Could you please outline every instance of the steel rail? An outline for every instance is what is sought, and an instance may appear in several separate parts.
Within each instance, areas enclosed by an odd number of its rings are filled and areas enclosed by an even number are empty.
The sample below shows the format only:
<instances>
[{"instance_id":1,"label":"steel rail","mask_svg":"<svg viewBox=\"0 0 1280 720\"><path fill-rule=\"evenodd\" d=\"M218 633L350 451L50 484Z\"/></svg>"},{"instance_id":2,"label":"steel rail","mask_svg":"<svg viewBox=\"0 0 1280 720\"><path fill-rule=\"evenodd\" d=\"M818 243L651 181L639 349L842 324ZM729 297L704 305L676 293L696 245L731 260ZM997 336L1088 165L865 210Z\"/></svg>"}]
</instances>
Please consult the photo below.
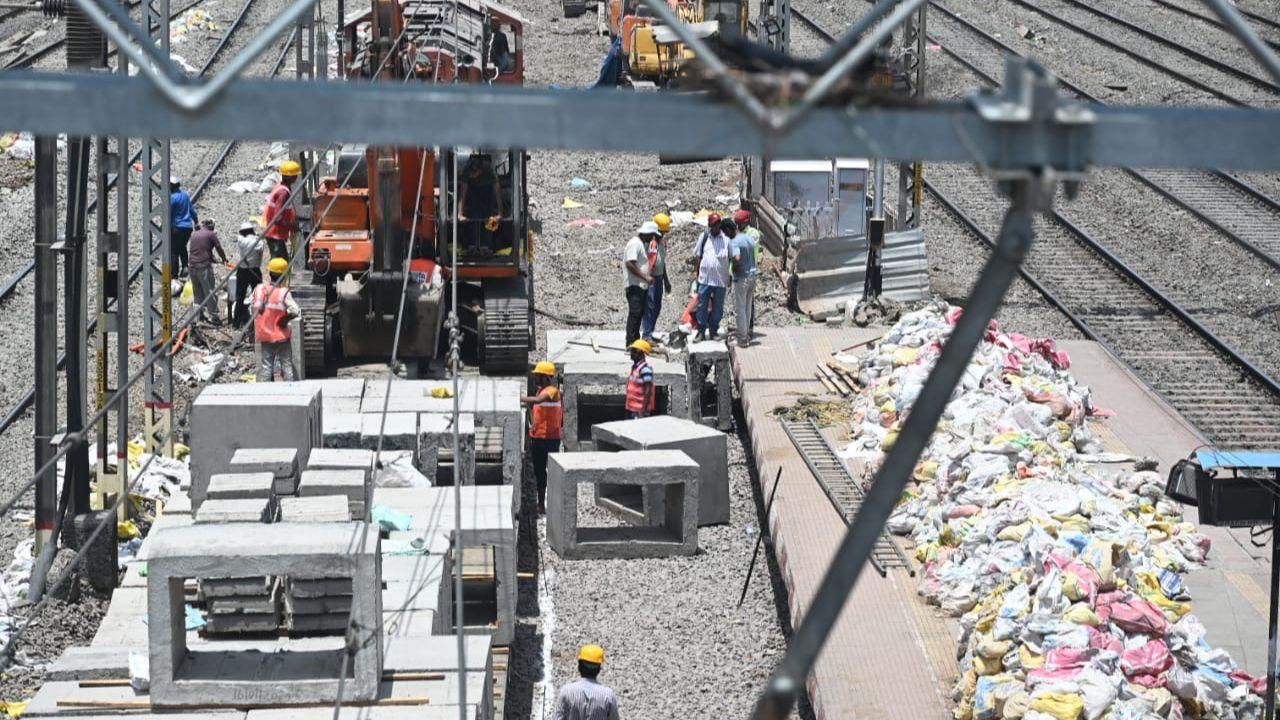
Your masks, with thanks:
<instances>
[{"instance_id":1,"label":"steel rail","mask_svg":"<svg viewBox=\"0 0 1280 720\"><path fill-rule=\"evenodd\" d=\"M1216 18L1195 11L1181 6L1170 0L1150 0L1158 5L1188 17L1194 18L1228 32L1228 28ZM1252 19L1256 20L1272 29L1280 30L1280 24L1252 17ZM1275 48L1280 49L1280 42L1269 40L1264 41ZM1251 17L1248 13L1241 12L1247 17Z\"/></svg>"},{"instance_id":2,"label":"steel rail","mask_svg":"<svg viewBox=\"0 0 1280 720\"><path fill-rule=\"evenodd\" d=\"M0 420L0 435L6 432L34 403L35 390L34 383L11 409ZM220 169L236 143L234 141L226 143L214 164L207 172L193 193L193 202ZM297 35L296 30L290 36L271 69L271 77L278 74L293 45ZM141 260L131 268L129 274L129 284L132 285L140 276L145 263ZM56 367L61 370L65 363L66 356L64 351L59 356ZM90 334L96 329L97 321L96 317L86 325ZM92 204L90 210L94 209Z\"/></svg>"},{"instance_id":3,"label":"steel rail","mask_svg":"<svg viewBox=\"0 0 1280 720\"><path fill-rule=\"evenodd\" d=\"M1193 203L1153 178L1148 171L1131 168L1122 168L1125 172L1163 197L1175 203L1221 234L1276 270L1280 270L1280 259L1207 214ZM1265 206L1269 211L1277 216L1277 234L1280 234L1280 201L1267 195L1250 184L1221 170L1208 170L1209 175L1250 200ZM970 21L935 2L931 2L931 6L946 18L960 25L983 41L996 47L1011 55L1022 56L1017 49L1000 39L993 37ZM999 87L1000 80L979 68L930 33L927 38L941 47L943 52L995 87ZM1059 84L1083 99L1102 104L1108 104L1074 83L1059 77Z\"/></svg>"},{"instance_id":4,"label":"steel rail","mask_svg":"<svg viewBox=\"0 0 1280 720\"><path fill-rule=\"evenodd\" d=\"M1143 37L1174 50L1203 64L1239 79L1254 83L1274 92L1280 92L1280 86L1271 80L1212 57L1205 53L1189 48L1162 34L1146 28L1109 12L1095 7L1081 0L1059 0L1072 6L1120 26ZM1043 9L1030 0L1012 0L1020 5L1070 27L1079 27L1079 25L1063 18L1058 14ZM1131 50L1127 53L1135 56L1141 53Z\"/></svg>"},{"instance_id":5,"label":"steel rail","mask_svg":"<svg viewBox=\"0 0 1280 720\"><path fill-rule=\"evenodd\" d=\"M19 57L4 66L4 69L27 68L57 49L66 41L66 36L52 40L27 54ZM205 1L203 0L193 0L170 14L174 17L180 16ZM126 10L132 10L138 6L138 0L134 0L126 6ZM114 49L108 53L108 58L116 53Z\"/></svg>"}]
</instances>

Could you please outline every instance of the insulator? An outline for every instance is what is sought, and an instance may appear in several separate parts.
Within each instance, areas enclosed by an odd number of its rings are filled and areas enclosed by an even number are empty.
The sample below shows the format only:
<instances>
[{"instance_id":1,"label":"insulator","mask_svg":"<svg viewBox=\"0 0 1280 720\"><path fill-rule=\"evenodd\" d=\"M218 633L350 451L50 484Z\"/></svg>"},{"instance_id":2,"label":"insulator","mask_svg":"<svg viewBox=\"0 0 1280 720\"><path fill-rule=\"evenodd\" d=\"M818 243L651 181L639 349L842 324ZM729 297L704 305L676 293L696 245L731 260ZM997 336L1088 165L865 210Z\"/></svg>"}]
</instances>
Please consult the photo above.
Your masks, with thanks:
<instances>
[{"instance_id":1,"label":"insulator","mask_svg":"<svg viewBox=\"0 0 1280 720\"><path fill-rule=\"evenodd\" d=\"M67 0L43 0L46 15L52 5L59 5L60 13L66 16L66 47L68 68L98 68L106 66L106 39L102 32L84 15L82 11Z\"/></svg>"}]
</instances>

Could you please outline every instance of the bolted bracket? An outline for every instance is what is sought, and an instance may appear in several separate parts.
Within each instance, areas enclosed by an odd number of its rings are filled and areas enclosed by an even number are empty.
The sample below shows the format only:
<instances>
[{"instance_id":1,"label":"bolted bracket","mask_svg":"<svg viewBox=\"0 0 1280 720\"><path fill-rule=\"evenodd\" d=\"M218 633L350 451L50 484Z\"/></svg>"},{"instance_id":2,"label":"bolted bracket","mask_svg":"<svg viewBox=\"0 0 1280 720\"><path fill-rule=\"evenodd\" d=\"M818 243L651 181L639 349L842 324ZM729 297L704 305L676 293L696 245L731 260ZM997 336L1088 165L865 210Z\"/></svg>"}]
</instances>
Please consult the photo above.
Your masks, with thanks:
<instances>
[{"instance_id":1,"label":"bolted bracket","mask_svg":"<svg viewBox=\"0 0 1280 720\"><path fill-rule=\"evenodd\" d=\"M1006 61L1004 88L1001 94L982 93L971 96L968 100L984 121L1001 126L1001 139L996 149L995 158L984 165L983 170L999 183L1002 191L1019 202L1028 203L1034 212L1051 209L1058 182L1062 183L1069 200L1077 195L1080 183L1088 174L1092 165L1094 112L1081 103L1058 91L1056 77L1036 61L1018 57L1008 57ZM1026 148L1032 148L1034 159L1014 161L1008 149L1018 147L1025 159Z\"/></svg>"}]
</instances>

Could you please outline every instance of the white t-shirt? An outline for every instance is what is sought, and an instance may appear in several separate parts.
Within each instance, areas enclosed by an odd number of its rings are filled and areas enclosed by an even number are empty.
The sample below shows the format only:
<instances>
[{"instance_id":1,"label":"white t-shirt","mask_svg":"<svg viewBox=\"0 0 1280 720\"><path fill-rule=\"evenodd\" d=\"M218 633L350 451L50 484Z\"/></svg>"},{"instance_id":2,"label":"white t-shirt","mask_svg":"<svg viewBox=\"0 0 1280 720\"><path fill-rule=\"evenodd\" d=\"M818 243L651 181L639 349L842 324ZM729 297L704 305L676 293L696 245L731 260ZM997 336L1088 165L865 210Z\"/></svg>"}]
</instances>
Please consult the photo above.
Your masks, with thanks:
<instances>
[{"instance_id":1,"label":"white t-shirt","mask_svg":"<svg viewBox=\"0 0 1280 720\"><path fill-rule=\"evenodd\" d=\"M717 287L727 287L729 274L729 240L723 233L713 236L705 233L695 248L695 254L701 248L701 262L699 267L698 282L704 284Z\"/></svg>"},{"instance_id":2,"label":"white t-shirt","mask_svg":"<svg viewBox=\"0 0 1280 720\"><path fill-rule=\"evenodd\" d=\"M628 286L635 286L647 289L649 284L633 274L625 265L629 262L635 262L638 269L645 273L649 272L647 250L642 240L637 236L633 236L627 243L624 250L624 273Z\"/></svg>"}]
</instances>

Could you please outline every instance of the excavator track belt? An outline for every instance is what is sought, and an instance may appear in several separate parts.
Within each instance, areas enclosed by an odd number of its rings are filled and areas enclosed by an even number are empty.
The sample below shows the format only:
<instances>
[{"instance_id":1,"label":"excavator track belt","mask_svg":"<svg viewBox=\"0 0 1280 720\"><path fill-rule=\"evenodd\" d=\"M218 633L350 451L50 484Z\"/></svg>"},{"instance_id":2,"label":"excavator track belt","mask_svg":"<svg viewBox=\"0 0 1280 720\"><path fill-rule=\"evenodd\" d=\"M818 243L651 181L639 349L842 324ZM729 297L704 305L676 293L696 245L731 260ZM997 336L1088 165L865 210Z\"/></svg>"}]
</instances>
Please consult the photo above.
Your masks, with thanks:
<instances>
[{"instance_id":1,"label":"excavator track belt","mask_svg":"<svg viewBox=\"0 0 1280 720\"><path fill-rule=\"evenodd\" d=\"M330 372L330 323L327 310L326 290L324 286L312 285L305 285L291 289L301 311L303 354L306 377L311 378L325 377Z\"/></svg>"},{"instance_id":2,"label":"excavator track belt","mask_svg":"<svg viewBox=\"0 0 1280 720\"><path fill-rule=\"evenodd\" d=\"M527 370L529 349L529 327L530 317L529 302L523 279L485 280L483 312L480 320L481 348L481 370L488 374L510 373L521 374Z\"/></svg>"}]
</instances>

